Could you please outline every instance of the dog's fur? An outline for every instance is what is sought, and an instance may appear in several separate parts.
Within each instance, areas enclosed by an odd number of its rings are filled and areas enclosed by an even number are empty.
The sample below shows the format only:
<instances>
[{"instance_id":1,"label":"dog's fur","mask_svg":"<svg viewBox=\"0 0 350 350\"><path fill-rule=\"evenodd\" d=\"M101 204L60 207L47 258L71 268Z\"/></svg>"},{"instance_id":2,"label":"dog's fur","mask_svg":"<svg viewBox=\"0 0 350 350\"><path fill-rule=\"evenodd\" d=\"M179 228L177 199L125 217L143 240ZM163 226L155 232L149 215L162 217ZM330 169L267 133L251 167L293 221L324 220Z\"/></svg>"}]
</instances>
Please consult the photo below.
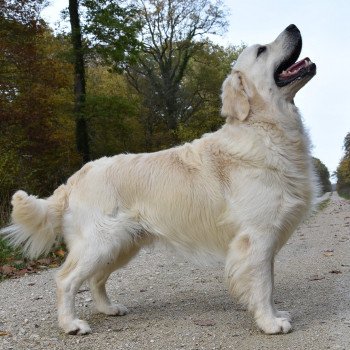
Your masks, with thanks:
<instances>
[{"instance_id":1,"label":"dog's fur","mask_svg":"<svg viewBox=\"0 0 350 350\"><path fill-rule=\"evenodd\" d=\"M296 43L288 27L270 44L266 45L266 51L257 57L258 44L247 48L241 54L223 85L222 94L222 115L227 117L225 125L219 130L192 142L167 150L149 154L130 154L104 158L88 163L47 199L39 199L19 190L13 197L12 225L2 231L14 245L23 245L28 256L36 257L49 251L59 235L63 236L69 250L66 260L57 275L58 305L59 324L67 334L85 334L91 331L87 322L77 318L74 309L74 298L82 283L87 279L98 311L109 315L126 314L126 308L112 303L106 294L105 283L112 272L129 261L144 246L156 240L164 241L188 254L201 258L216 256L223 257L230 292L247 305L261 330L270 334L291 331L289 313L276 310L273 300L273 269L274 257L308 211L316 192L315 181L311 163L309 139L303 127L299 113L293 102L294 94L312 77L306 77L282 88L277 86L273 76L277 66L290 52Z\"/></svg>"}]
</instances>

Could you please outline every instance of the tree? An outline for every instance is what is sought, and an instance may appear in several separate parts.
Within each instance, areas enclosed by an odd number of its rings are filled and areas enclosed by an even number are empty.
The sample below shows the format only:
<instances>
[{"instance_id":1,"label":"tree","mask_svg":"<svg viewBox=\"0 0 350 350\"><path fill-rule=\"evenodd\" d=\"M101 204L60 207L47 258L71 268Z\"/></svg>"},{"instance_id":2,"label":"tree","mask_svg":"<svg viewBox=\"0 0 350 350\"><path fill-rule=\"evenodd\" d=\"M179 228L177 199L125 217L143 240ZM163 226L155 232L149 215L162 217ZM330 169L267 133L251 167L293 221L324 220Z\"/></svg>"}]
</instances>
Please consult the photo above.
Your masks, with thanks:
<instances>
[{"instance_id":1,"label":"tree","mask_svg":"<svg viewBox=\"0 0 350 350\"><path fill-rule=\"evenodd\" d=\"M337 181L337 189L338 193L348 198L350 198L350 132L345 136L344 143L344 147L345 153L338 166L336 171Z\"/></svg>"},{"instance_id":2,"label":"tree","mask_svg":"<svg viewBox=\"0 0 350 350\"><path fill-rule=\"evenodd\" d=\"M314 166L320 182L322 193L330 192L332 189L331 187L330 176L329 172L326 166L317 158L313 157L313 160Z\"/></svg>"},{"instance_id":3,"label":"tree","mask_svg":"<svg viewBox=\"0 0 350 350\"><path fill-rule=\"evenodd\" d=\"M128 67L127 72L130 82L144 98L144 102L149 111L146 122L149 126L149 133L151 138L156 121L162 120L173 135L173 142L177 141L176 133L179 122L185 118L189 119L192 110L182 94L183 80L190 60L205 43L198 40L209 34L215 34L223 32L227 26L221 1L201 0L188 1L184 0L138 0L137 3L143 23L142 36L143 47L136 64ZM191 96L187 100L191 100Z\"/></svg>"},{"instance_id":4,"label":"tree","mask_svg":"<svg viewBox=\"0 0 350 350\"><path fill-rule=\"evenodd\" d=\"M100 65L96 65L89 64L87 71L87 89L88 91L85 110L89 123L89 129L91 136L91 154L93 158L98 158L102 156L114 155L123 152L140 152L144 151L144 131L139 117L140 103L140 98L130 86L122 74L117 74L108 70L108 68Z\"/></svg>"},{"instance_id":5,"label":"tree","mask_svg":"<svg viewBox=\"0 0 350 350\"><path fill-rule=\"evenodd\" d=\"M69 0L69 15L71 27L71 37L73 49L74 61L74 111L76 122L76 135L77 151L81 154L84 163L90 161L90 150L87 123L84 113L84 108L86 96L85 67L84 56L79 11L79 0Z\"/></svg>"},{"instance_id":6,"label":"tree","mask_svg":"<svg viewBox=\"0 0 350 350\"><path fill-rule=\"evenodd\" d=\"M224 120L219 113L221 106L220 90L223 82L227 75L231 71L232 62L236 60L243 47L222 47L207 40L200 43L200 47L189 61L186 73L183 79L182 86L182 100L184 101L183 110L180 114L182 117L179 123L179 129L178 131L179 141L187 141L199 137L206 132L211 132L216 130L223 124Z\"/></svg>"},{"instance_id":7,"label":"tree","mask_svg":"<svg viewBox=\"0 0 350 350\"><path fill-rule=\"evenodd\" d=\"M86 102L88 98L91 101L86 90L86 78L85 73L87 62L91 64L94 60L100 64L103 62L108 65L113 65L116 70L120 70L126 63L133 61L140 45L137 36L140 29L140 23L135 8L131 5L124 7L111 0L69 0L69 16L71 27L71 34L74 58L75 74L74 90L75 94L75 108L77 149L82 155L84 163L91 159L91 152L90 148L93 141L90 139L92 135L89 124L86 108ZM82 16L78 13L81 7Z\"/></svg>"},{"instance_id":8,"label":"tree","mask_svg":"<svg viewBox=\"0 0 350 350\"><path fill-rule=\"evenodd\" d=\"M0 198L5 201L15 189L22 188L36 194L47 195L58 184L65 180L76 166L77 156L73 149L74 139L71 117L66 101L71 99L70 88L72 84L70 78L73 74L71 65L61 59L60 55L66 50L67 44L64 40L54 37L40 17L40 1L24 0L19 1L0 1L0 150Z\"/></svg>"},{"instance_id":9,"label":"tree","mask_svg":"<svg viewBox=\"0 0 350 350\"><path fill-rule=\"evenodd\" d=\"M90 54L96 54L98 59L102 59L104 63L113 68L118 72L122 72L125 68L127 64L134 63L140 50L142 43L138 38L141 28L141 23L139 11L131 2L126 7L112 0L82 0L82 5L84 8L84 21L83 30L86 36L89 40L89 46Z\"/></svg>"},{"instance_id":10,"label":"tree","mask_svg":"<svg viewBox=\"0 0 350 350\"><path fill-rule=\"evenodd\" d=\"M350 131L345 137L344 142L344 147L343 145L345 152L345 157L350 158Z\"/></svg>"}]
</instances>

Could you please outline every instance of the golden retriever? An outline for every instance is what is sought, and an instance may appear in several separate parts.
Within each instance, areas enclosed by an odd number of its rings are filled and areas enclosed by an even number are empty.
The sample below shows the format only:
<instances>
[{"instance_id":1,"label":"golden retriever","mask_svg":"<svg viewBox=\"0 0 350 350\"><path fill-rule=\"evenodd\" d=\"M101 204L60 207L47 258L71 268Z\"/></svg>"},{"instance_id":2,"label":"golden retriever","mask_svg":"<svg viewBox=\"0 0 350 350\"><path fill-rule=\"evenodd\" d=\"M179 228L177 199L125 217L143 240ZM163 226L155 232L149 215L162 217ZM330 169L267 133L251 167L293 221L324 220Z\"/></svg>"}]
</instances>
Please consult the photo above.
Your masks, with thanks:
<instances>
[{"instance_id":1,"label":"golden retriever","mask_svg":"<svg viewBox=\"0 0 350 350\"><path fill-rule=\"evenodd\" d=\"M295 63L301 51L302 41L300 32L295 25L289 25L271 44L246 47L235 63L222 88L222 115L227 118L225 125L219 130L194 141L168 150L147 154L125 154L93 161L85 165L47 199L39 199L20 190L13 195L12 224L1 232L16 246L21 245L28 256L33 258L49 252L58 237L62 234L70 252L57 275L58 315L59 325L68 334L84 334L92 332L87 322L77 318L74 308L75 295L83 282L88 280L95 305L100 312L110 315L123 315L128 311L124 306L112 303L106 293L105 284L110 274L133 258L142 247L157 240L165 242L195 257L222 257L225 262L225 271L230 292L241 300L253 314L259 328L267 334L286 333L291 330L290 318L287 312L277 310L273 302L273 271L274 257L307 213L315 196L317 187L310 155L310 142L293 99L297 91L316 74L316 66L307 58Z\"/></svg>"}]
</instances>

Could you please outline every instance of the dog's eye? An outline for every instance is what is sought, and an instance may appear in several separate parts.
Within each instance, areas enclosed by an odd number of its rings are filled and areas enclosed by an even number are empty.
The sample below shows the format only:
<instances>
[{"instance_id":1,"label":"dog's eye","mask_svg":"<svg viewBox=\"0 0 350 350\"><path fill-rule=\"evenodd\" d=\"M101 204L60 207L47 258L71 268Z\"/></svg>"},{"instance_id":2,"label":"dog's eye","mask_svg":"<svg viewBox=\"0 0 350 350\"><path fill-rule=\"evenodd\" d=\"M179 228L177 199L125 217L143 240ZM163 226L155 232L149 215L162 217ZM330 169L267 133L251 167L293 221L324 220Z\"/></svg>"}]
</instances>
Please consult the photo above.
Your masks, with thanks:
<instances>
[{"instance_id":1,"label":"dog's eye","mask_svg":"<svg viewBox=\"0 0 350 350\"><path fill-rule=\"evenodd\" d=\"M257 57L260 57L258 56L266 50L266 46L263 46L259 47L259 48L257 52Z\"/></svg>"}]
</instances>

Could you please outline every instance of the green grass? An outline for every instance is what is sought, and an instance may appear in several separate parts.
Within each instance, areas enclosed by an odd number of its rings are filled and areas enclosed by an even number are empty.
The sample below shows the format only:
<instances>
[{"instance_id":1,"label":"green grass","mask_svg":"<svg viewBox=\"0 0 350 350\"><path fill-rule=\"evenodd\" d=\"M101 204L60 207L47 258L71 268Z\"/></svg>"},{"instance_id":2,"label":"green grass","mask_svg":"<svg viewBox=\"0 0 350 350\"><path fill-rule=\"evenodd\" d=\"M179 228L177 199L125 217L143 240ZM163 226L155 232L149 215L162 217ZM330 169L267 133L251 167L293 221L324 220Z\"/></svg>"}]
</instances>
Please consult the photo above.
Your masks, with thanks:
<instances>
[{"instance_id":1,"label":"green grass","mask_svg":"<svg viewBox=\"0 0 350 350\"><path fill-rule=\"evenodd\" d=\"M17 258L19 253L17 252L9 246L5 240L0 237L0 266L5 265L7 261L12 259L13 257ZM9 220L10 213L10 209L7 204L6 206L6 201L2 201L1 203L0 201L0 227L4 227Z\"/></svg>"},{"instance_id":2,"label":"green grass","mask_svg":"<svg viewBox=\"0 0 350 350\"><path fill-rule=\"evenodd\" d=\"M317 209L318 211L322 211L327 208L331 201L330 197L329 197L318 204Z\"/></svg>"},{"instance_id":3,"label":"green grass","mask_svg":"<svg viewBox=\"0 0 350 350\"><path fill-rule=\"evenodd\" d=\"M0 238L0 266L5 265L7 262L12 261L21 260L24 258L23 257L19 249L13 249L4 239Z\"/></svg>"},{"instance_id":4,"label":"green grass","mask_svg":"<svg viewBox=\"0 0 350 350\"><path fill-rule=\"evenodd\" d=\"M13 249L4 239L0 238L0 267L6 265L11 265L15 267L16 269L20 269L24 267L25 265L24 261L22 260L24 259L19 249ZM0 272L0 281L5 280L6 276Z\"/></svg>"},{"instance_id":5,"label":"green grass","mask_svg":"<svg viewBox=\"0 0 350 350\"><path fill-rule=\"evenodd\" d=\"M343 198L347 200L350 200L350 194L347 192L338 191L338 195Z\"/></svg>"}]
</instances>

